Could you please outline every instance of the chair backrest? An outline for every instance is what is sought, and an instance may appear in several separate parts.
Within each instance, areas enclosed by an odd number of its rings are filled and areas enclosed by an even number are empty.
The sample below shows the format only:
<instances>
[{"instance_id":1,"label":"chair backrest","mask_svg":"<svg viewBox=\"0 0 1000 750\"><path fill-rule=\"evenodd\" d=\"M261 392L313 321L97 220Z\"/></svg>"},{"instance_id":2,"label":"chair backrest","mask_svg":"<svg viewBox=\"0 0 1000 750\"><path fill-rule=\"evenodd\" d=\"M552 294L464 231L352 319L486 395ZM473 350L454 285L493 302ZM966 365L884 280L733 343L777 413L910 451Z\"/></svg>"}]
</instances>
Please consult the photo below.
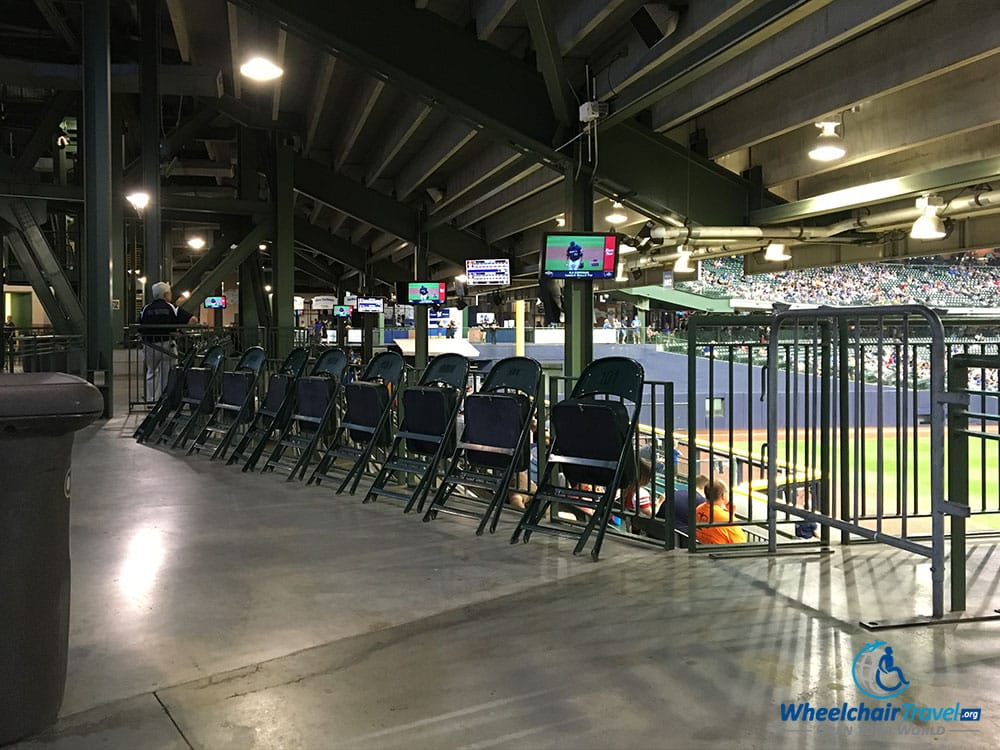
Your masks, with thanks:
<instances>
[{"instance_id":1,"label":"chair backrest","mask_svg":"<svg viewBox=\"0 0 1000 750\"><path fill-rule=\"evenodd\" d=\"M259 373L265 361L266 357L264 349L259 346L251 346L243 354L234 369L236 371L249 371L255 374Z\"/></svg>"},{"instance_id":2,"label":"chair backrest","mask_svg":"<svg viewBox=\"0 0 1000 750\"><path fill-rule=\"evenodd\" d=\"M405 366L405 360L399 352L393 351L386 351L378 354L367 364L359 380L368 382L379 381L391 386L393 392L398 390Z\"/></svg>"},{"instance_id":3,"label":"chair backrest","mask_svg":"<svg viewBox=\"0 0 1000 750\"><path fill-rule=\"evenodd\" d=\"M204 354L202 358L201 367L213 370L218 370L221 366L225 357L225 351L224 347L216 345L209 348Z\"/></svg>"},{"instance_id":4,"label":"chair backrest","mask_svg":"<svg viewBox=\"0 0 1000 750\"><path fill-rule=\"evenodd\" d=\"M331 348L322 352L313 367L311 373L312 377L324 374L334 377L338 382L342 381L344 373L348 363L347 356L343 350L338 348Z\"/></svg>"},{"instance_id":5,"label":"chair backrest","mask_svg":"<svg viewBox=\"0 0 1000 750\"><path fill-rule=\"evenodd\" d=\"M512 392L516 392L524 395L533 402L537 396L542 375L541 365L535 360L527 357L510 357L497 362L490 370L479 392L483 394Z\"/></svg>"},{"instance_id":6,"label":"chair backrest","mask_svg":"<svg viewBox=\"0 0 1000 750\"><path fill-rule=\"evenodd\" d=\"M573 389L571 398L579 399L597 396L614 396L630 402L638 408L641 404L644 381L644 369L637 361L623 357L609 357L592 361L584 370Z\"/></svg>"},{"instance_id":7,"label":"chair backrest","mask_svg":"<svg viewBox=\"0 0 1000 750\"><path fill-rule=\"evenodd\" d=\"M464 394L466 382L468 377L469 365L468 359L462 355L451 353L435 356L428 365L420 379L419 386L426 386L437 384L443 384L454 388Z\"/></svg>"},{"instance_id":8,"label":"chair backrest","mask_svg":"<svg viewBox=\"0 0 1000 750\"><path fill-rule=\"evenodd\" d=\"M306 348L299 347L292 350L285 359L278 372L290 375L295 378L299 377L304 370L308 361L309 352Z\"/></svg>"}]
</instances>

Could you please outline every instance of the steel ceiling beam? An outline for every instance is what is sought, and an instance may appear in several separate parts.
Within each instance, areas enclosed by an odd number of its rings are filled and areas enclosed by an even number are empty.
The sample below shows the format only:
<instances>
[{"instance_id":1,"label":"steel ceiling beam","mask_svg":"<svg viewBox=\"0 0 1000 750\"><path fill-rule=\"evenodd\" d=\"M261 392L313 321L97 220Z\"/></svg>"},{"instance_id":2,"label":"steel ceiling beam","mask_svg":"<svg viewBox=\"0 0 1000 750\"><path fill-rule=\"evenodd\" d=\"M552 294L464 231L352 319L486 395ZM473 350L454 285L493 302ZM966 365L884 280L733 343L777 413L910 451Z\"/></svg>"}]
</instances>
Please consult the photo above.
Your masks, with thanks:
<instances>
[{"instance_id":1,"label":"steel ceiling beam","mask_svg":"<svg viewBox=\"0 0 1000 750\"><path fill-rule=\"evenodd\" d=\"M697 124L707 132L710 156L724 154L813 123L825 116L850 109L880 95L922 82L967 64L975 63L1000 50L1000 39L994 31L1000 27L1000 4L987 0L939 0L921 6L883 28L873 30L758 87L699 116ZM692 112L685 95L656 104L653 111L653 126L660 130L681 122ZM835 85L818 85L829 79L831 71L843 71L846 75ZM900 38L908 40L907 45L899 45Z\"/></svg>"},{"instance_id":2,"label":"steel ceiling beam","mask_svg":"<svg viewBox=\"0 0 1000 750\"><path fill-rule=\"evenodd\" d=\"M297 219L295 225L295 237L297 242L330 258L349 268L359 272L364 272L368 261L366 251L343 239L310 224L302 219ZM372 262L371 266L372 272L376 277L390 284L405 280L410 276L405 269L387 262Z\"/></svg>"},{"instance_id":3,"label":"steel ceiling beam","mask_svg":"<svg viewBox=\"0 0 1000 750\"><path fill-rule=\"evenodd\" d=\"M595 37L617 31L647 0L565 0L561 4L562 13L556 23L556 32L561 53L565 56L578 53L579 48L588 47Z\"/></svg>"},{"instance_id":4,"label":"steel ceiling beam","mask_svg":"<svg viewBox=\"0 0 1000 750\"><path fill-rule=\"evenodd\" d=\"M754 161L762 165L765 185L779 184L863 162L920 145L1000 123L1000 108L996 105L1000 91L1000 53L969 70L963 68L871 101L857 111L844 115L847 156L832 163L820 164L808 157L808 152L816 142L817 130L813 127L800 128L754 146L752 154Z\"/></svg>"},{"instance_id":5,"label":"steel ceiling beam","mask_svg":"<svg viewBox=\"0 0 1000 750\"><path fill-rule=\"evenodd\" d=\"M413 240L418 235L418 217L415 210L391 198L351 180L314 161L300 157L296 160L295 173L295 190L345 213L355 219L366 222L396 236Z\"/></svg>"},{"instance_id":6,"label":"steel ceiling beam","mask_svg":"<svg viewBox=\"0 0 1000 750\"><path fill-rule=\"evenodd\" d=\"M484 181L468 199L450 206L431 217L428 223L431 227L458 220L513 186L526 185L526 181L534 177L532 184L537 184L537 175L550 171L541 164L525 158L520 158L495 174L489 179Z\"/></svg>"},{"instance_id":7,"label":"steel ceiling beam","mask_svg":"<svg viewBox=\"0 0 1000 750\"><path fill-rule=\"evenodd\" d=\"M7 58L0 58L0 84L29 88L42 88L63 91L81 91L83 84L83 67L78 65L30 61ZM159 65L161 95L215 97L220 93L221 73L217 68L185 65ZM139 66L135 64L112 64L112 90L114 94L137 94L141 92Z\"/></svg>"},{"instance_id":8,"label":"steel ceiling beam","mask_svg":"<svg viewBox=\"0 0 1000 750\"><path fill-rule=\"evenodd\" d=\"M208 197L193 195L162 194L160 199L163 212L178 211L250 216L255 215L264 215L272 211L271 205L264 201L260 201L226 198Z\"/></svg>"},{"instance_id":9,"label":"steel ceiling beam","mask_svg":"<svg viewBox=\"0 0 1000 750\"><path fill-rule=\"evenodd\" d=\"M385 88L385 81L380 79L367 76L363 76L352 104L343 118L344 128L340 142L335 154L334 165L337 171L341 170L350 157L359 137Z\"/></svg>"},{"instance_id":10,"label":"steel ceiling beam","mask_svg":"<svg viewBox=\"0 0 1000 750\"><path fill-rule=\"evenodd\" d=\"M811 14L776 36L770 38L686 86L676 95L662 101L654 109L653 119L654 129L665 129L698 116L725 102L789 71L794 71L806 63L922 4L927 0L868 0L864 3L834 3ZM851 57L841 57L850 61L849 69L859 70ZM893 39L903 39L896 28L892 27ZM845 70L841 66L826 69L826 76L832 70ZM676 113L678 109L688 110L678 118ZM838 86L823 86L822 88L842 88ZM682 100L688 106L679 106Z\"/></svg>"},{"instance_id":11,"label":"steel ceiling beam","mask_svg":"<svg viewBox=\"0 0 1000 750\"><path fill-rule=\"evenodd\" d=\"M825 215L916 196L929 191L943 191L972 186L1000 178L1000 157L993 157L968 164L958 165L850 188L802 200L757 210L750 213L750 223L757 226L795 222L817 216Z\"/></svg>"},{"instance_id":12,"label":"steel ceiling beam","mask_svg":"<svg viewBox=\"0 0 1000 750\"><path fill-rule=\"evenodd\" d=\"M365 179L366 186L371 187L382 175L392 161L409 142L431 112L432 108L422 101L412 101L406 105L393 126L388 130L383 142L376 151L376 155L371 161Z\"/></svg>"},{"instance_id":13,"label":"steel ceiling beam","mask_svg":"<svg viewBox=\"0 0 1000 750\"><path fill-rule=\"evenodd\" d=\"M488 241L494 242L547 222L552 222L551 229L556 230L554 219L565 212L565 191L561 183L557 183L535 194L534 200L524 200L489 218L483 223L483 231Z\"/></svg>"},{"instance_id":14,"label":"steel ceiling beam","mask_svg":"<svg viewBox=\"0 0 1000 750\"><path fill-rule=\"evenodd\" d=\"M577 109L571 100L573 92L567 79L562 56L558 42L548 0L517 0L527 22L535 51L537 66L545 82L554 116L561 123L566 126L577 122Z\"/></svg>"},{"instance_id":15,"label":"steel ceiling beam","mask_svg":"<svg viewBox=\"0 0 1000 750\"><path fill-rule=\"evenodd\" d=\"M281 112L276 120L271 117L271 113L258 110L242 101L228 95L224 95L213 99L204 99L203 103L212 105L221 113L231 120L252 129L303 132L303 123L301 117L294 113Z\"/></svg>"},{"instance_id":16,"label":"steel ceiling beam","mask_svg":"<svg viewBox=\"0 0 1000 750\"><path fill-rule=\"evenodd\" d=\"M281 76L271 84L273 87L271 109L271 117L272 121L278 121L280 110L280 104L283 87L284 76ZM285 58L287 42L287 32L284 28L279 28L274 62L279 68L285 68Z\"/></svg>"},{"instance_id":17,"label":"steel ceiling beam","mask_svg":"<svg viewBox=\"0 0 1000 750\"><path fill-rule=\"evenodd\" d=\"M487 41L496 31L516 4L518 0L472 0L471 4L472 15L475 22L477 36L480 40Z\"/></svg>"},{"instance_id":18,"label":"steel ceiling beam","mask_svg":"<svg viewBox=\"0 0 1000 750\"><path fill-rule=\"evenodd\" d=\"M36 295L55 331L60 334L77 335L82 331L74 326L69 316L62 308L51 288L45 276L32 255L20 232L12 227L3 236L3 240L7 243L20 268Z\"/></svg>"},{"instance_id":19,"label":"steel ceiling beam","mask_svg":"<svg viewBox=\"0 0 1000 750\"><path fill-rule=\"evenodd\" d=\"M398 0L337 0L320 4L312 0L236 0L240 3L278 19L292 32L394 83L408 92L440 104L469 123L487 128L524 146L552 153L552 143L558 129L543 80L535 71L494 46L476 40L437 14L425 12Z\"/></svg>"},{"instance_id":20,"label":"steel ceiling beam","mask_svg":"<svg viewBox=\"0 0 1000 750\"><path fill-rule=\"evenodd\" d=\"M490 145L481 153L459 171L450 176L444 188L444 194L440 202L430 204L429 213L433 217L461 198L465 197L477 188L486 183L522 159L522 154L505 144L495 143Z\"/></svg>"},{"instance_id":21,"label":"steel ceiling beam","mask_svg":"<svg viewBox=\"0 0 1000 750\"><path fill-rule=\"evenodd\" d=\"M635 83L642 77L663 67L707 40L754 5L758 0L715 0L711 2L687 3L687 7L682 10L676 29L652 48L648 48L639 38L631 40L623 57L608 62L605 75L599 77L597 83L598 97L603 100ZM630 3L633 14L644 3ZM620 24L628 23L628 18L621 18ZM595 4L595 0L589 0L590 5Z\"/></svg>"},{"instance_id":22,"label":"steel ceiling beam","mask_svg":"<svg viewBox=\"0 0 1000 750\"><path fill-rule=\"evenodd\" d=\"M31 172L39 158L47 149L51 148L57 135L57 131L62 120L74 104L77 98L76 93L62 91L56 93L47 104L44 112L29 140L18 155L12 171L15 178L23 177Z\"/></svg>"},{"instance_id":23,"label":"steel ceiling beam","mask_svg":"<svg viewBox=\"0 0 1000 750\"><path fill-rule=\"evenodd\" d=\"M80 52L80 44L74 33L69 27L65 19L61 13L55 6L54 0L33 0L36 6L52 30L55 32L64 40L72 52Z\"/></svg>"},{"instance_id":24,"label":"steel ceiling beam","mask_svg":"<svg viewBox=\"0 0 1000 750\"><path fill-rule=\"evenodd\" d=\"M694 79L704 76L745 52L773 37L833 1L831 0L770 0L717 33L700 46L669 65L643 76L627 87L618 90L612 113L601 125L611 127L634 117L658 101L678 90Z\"/></svg>"},{"instance_id":25,"label":"steel ceiling beam","mask_svg":"<svg viewBox=\"0 0 1000 750\"><path fill-rule=\"evenodd\" d=\"M397 198L401 201L406 200L417 188L422 186L460 150L476 137L478 131L469 127L465 123L452 121L444 125L422 148L401 171L396 180L395 189Z\"/></svg>"},{"instance_id":26,"label":"steel ceiling beam","mask_svg":"<svg viewBox=\"0 0 1000 750\"><path fill-rule=\"evenodd\" d=\"M465 212L456 217L455 222L458 227L465 228L471 226L552 186L563 182L564 176L560 173L537 164L530 166L539 168L531 170L501 186L499 186L485 194L484 199Z\"/></svg>"},{"instance_id":27,"label":"steel ceiling beam","mask_svg":"<svg viewBox=\"0 0 1000 750\"><path fill-rule=\"evenodd\" d=\"M236 248L229 250L214 268L210 270L196 282L193 289L180 291L190 291L190 296L179 302L179 306L191 311L197 311L206 296L213 294L223 280L236 272L242 262L257 252L259 244L273 234L274 228L273 221L268 220L257 225L238 243Z\"/></svg>"},{"instance_id":28,"label":"steel ceiling beam","mask_svg":"<svg viewBox=\"0 0 1000 750\"><path fill-rule=\"evenodd\" d=\"M305 256L300 252L296 252L294 260L295 268L322 282L332 285L336 285L337 278L332 267L323 265L312 259Z\"/></svg>"},{"instance_id":29,"label":"steel ceiling beam","mask_svg":"<svg viewBox=\"0 0 1000 750\"><path fill-rule=\"evenodd\" d=\"M329 93L336 64L336 58L331 55L323 53L323 62L317 78L314 94L307 105L307 127L304 145L304 153L308 156L313 148L327 98Z\"/></svg>"}]
</instances>

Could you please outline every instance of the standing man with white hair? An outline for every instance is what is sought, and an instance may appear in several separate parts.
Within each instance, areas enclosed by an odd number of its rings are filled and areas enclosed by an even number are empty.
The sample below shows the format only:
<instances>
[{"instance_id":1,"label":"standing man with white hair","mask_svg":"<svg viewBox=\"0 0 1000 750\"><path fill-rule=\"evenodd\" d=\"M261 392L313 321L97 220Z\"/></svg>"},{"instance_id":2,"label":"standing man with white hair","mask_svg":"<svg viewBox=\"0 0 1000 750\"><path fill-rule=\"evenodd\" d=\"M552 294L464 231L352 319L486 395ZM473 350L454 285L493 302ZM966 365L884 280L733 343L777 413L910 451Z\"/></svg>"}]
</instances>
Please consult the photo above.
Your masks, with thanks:
<instances>
[{"instance_id":1,"label":"standing man with white hair","mask_svg":"<svg viewBox=\"0 0 1000 750\"><path fill-rule=\"evenodd\" d=\"M178 325L197 324L198 320L192 313L173 305L170 284L161 281L152 286L153 301L143 308L138 319L140 333L144 344L145 374L145 396L147 402L154 402L160 398L166 386L170 368L176 356L176 345L171 336Z\"/></svg>"}]
</instances>

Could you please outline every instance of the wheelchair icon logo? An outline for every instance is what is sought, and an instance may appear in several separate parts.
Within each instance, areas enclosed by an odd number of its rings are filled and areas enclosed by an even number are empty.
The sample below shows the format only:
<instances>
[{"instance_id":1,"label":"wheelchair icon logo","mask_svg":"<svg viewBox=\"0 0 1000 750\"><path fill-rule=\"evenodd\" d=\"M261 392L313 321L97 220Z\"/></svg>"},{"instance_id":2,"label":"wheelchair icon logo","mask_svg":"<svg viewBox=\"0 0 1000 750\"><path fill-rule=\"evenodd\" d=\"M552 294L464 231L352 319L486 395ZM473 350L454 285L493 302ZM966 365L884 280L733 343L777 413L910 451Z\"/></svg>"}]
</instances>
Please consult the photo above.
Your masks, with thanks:
<instances>
[{"instance_id":1,"label":"wheelchair icon logo","mask_svg":"<svg viewBox=\"0 0 1000 750\"><path fill-rule=\"evenodd\" d=\"M885 700L900 695L911 685L905 677L902 668L896 664L893 649L884 641L867 644L856 654L852 666L852 674L855 684L862 693L869 697L880 700Z\"/></svg>"}]
</instances>

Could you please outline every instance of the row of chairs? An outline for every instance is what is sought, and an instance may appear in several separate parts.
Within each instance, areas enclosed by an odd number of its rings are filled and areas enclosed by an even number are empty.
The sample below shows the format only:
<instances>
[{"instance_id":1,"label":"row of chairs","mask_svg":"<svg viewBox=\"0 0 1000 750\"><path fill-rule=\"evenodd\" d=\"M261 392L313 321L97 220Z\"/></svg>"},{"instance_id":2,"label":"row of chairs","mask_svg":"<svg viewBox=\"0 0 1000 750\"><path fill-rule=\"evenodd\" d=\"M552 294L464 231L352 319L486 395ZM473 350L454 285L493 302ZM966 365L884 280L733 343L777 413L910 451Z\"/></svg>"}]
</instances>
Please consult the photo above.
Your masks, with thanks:
<instances>
[{"instance_id":1,"label":"row of chairs","mask_svg":"<svg viewBox=\"0 0 1000 750\"><path fill-rule=\"evenodd\" d=\"M197 360L192 356L173 369L166 393L135 432L139 442L165 442L191 453L212 449L211 459L224 458L232 446L228 461L252 472L267 452L261 473L281 471L312 486L335 481L338 493L356 491L363 476L374 476L363 502L389 497L402 501L406 513L416 508L427 522L445 513L478 519L477 535L495 531L514 478L529 467L532 422L537 410L542 371L537 361L520 356L501 360L491 369L478 392L465 395L470 363L459 354L443 354L431 360L417 384L400 391L406 366L400 353L391 351L377 354L356 378L347 378L347 357L341 349L324 350L306 375L308 352L294 349L270 379L266 393L257 405L256 392L265 357L261 347L248 348L232 371L222 372L223 351L213 346ZM637 475L632 452L641 404L644 377L641 365L624 357L599 359L587 366L567 399L553 405L550 414L553 437L541 475L510 540L527 542L534 532L576 537L575 554L582 552L593 535L595 539L591 554L597 560L616 496ZM579 508L584 524L561 523L549 509L554 505ZM457 430L459 412L465 413L462 433Z\"/></svg>"}]
</instances>

